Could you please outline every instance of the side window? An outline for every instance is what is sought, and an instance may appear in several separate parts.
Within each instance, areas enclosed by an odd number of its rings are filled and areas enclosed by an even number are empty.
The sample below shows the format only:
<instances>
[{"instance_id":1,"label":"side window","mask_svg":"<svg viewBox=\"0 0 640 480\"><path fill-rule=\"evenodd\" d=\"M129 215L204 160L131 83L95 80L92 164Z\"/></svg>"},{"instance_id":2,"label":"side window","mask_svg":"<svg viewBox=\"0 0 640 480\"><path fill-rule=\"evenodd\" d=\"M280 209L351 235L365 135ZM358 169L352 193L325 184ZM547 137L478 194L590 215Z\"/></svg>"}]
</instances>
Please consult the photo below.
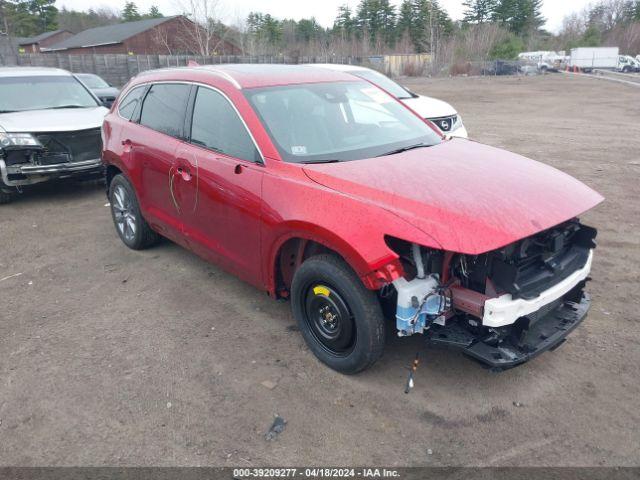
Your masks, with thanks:
<instances>
[{"instance_id":1,"label":"side window","mask_svg":"<svg viewBox=\"0 0 640 480\"><path fill-rule=\"evenodd\" d=\"M184 115L190 91L190 86L183 84L157 84L152 86L144 100L140 120L141 124L162 133L179 138L183 136Z\"/></svg>"},{"instance_id":2,"label":"side window","mask_svg":"<svg viewBox=\"0 0 640 480\"><path fill-rule=\"evenodd\" d=\"M140 86L131 90L120 102L118 106L118 111L121 116L126 119L131 120L131 118L134 113L137 106L141 99L141 97L145 90L146 86Z\"/></svg>"},{"instance_id":3,"label":"side window","mask_svg":"<svg viewBox=\"0 0 640 480\"><path fill-rule=\"evenodd\" d=\"M219 93L210 89L199 87L195 101L192 120L191 137L191 142L204 147L233 157L250 161L256 161L260 159L255 146L246 128L235 110L225 98Z\"/></svg>"}]
</instances>

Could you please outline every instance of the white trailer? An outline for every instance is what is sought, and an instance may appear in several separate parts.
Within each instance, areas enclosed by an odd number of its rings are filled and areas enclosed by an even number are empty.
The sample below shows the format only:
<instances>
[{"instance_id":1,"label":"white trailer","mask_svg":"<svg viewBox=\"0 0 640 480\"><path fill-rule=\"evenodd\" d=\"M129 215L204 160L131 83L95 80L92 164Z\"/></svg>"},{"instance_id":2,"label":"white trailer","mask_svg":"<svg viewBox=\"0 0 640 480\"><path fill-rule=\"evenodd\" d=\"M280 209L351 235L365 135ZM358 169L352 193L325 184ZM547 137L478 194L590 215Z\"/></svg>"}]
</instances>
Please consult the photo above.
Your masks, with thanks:
<instances>
[{"instance_id":1,"label":"white trailer","mask_svg":"<svg viewBox=\"0 0 640 480\"><path fill-rule=\"evenodd\" d=\"M619 60L619 47L581 47L572 49L571 51L569 67L576 67L588 72L594 69L617 69Z\"/></svg>"}]
</instances>

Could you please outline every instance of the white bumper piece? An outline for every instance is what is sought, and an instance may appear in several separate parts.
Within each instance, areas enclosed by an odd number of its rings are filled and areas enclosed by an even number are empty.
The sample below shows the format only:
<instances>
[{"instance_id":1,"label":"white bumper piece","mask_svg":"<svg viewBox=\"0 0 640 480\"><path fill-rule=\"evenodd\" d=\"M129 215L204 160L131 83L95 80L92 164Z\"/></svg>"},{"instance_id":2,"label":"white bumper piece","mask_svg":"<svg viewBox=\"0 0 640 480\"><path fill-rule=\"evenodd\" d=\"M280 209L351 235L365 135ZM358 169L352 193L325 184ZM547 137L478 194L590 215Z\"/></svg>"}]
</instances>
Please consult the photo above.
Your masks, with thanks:
<instances>
[{"instance_id":1,"label":"white bumper piece","mask_svg":"<svg viewBox=\"0 0 640 480\"><path fill-rule=\"evenodd\" d=\"M550 288L540 293L538 297L526 300L521 298L513 299L511 294L506 294L486 301L484 308L484 315L482 320L483 326L492 327L499 327L512 324L519 318L530 314L537 311L546 305L562 297L574 287L588 276L591 268L593 251L591 251L584 267L574 272L567 278Z\"/></svg>"}]
</instances>

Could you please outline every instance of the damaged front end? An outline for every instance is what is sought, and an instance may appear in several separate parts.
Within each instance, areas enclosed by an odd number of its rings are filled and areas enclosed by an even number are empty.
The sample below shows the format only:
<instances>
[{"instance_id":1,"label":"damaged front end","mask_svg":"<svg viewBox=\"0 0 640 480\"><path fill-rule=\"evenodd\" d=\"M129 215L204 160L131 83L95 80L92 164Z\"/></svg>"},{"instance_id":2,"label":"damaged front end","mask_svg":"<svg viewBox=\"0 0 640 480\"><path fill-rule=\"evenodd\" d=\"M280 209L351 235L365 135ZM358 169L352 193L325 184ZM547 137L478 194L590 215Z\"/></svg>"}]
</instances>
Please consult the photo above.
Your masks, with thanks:
<instances>
[{"instance_id":1,"label":"damaged front end","mask_svg":"<svg viewBox=\"0 0 640 480\"><path fill-rule=\"evenodd\" d=\"M53 179L82 175L100 174L102 170L101 159L101 137L100 128L94 128L80 131L35 133L9 133L0 131L0 170L1 180L0 185L4 187L18 187L42 182Z\"/></svg>"},{"instance_id":2,"label":"damaged front end","mask_svg":"<svg viewBox=\"0 0 640 480\"><path fill-rule=\"evenodd\" d=\"M406 274L393 282L393 292L396 305L396 324L400 337L423 332L430 343L458 349L492 369L501 370L513 367L561 344L569 333L584 319L589 308L590 300L584 289L590 271L597 231L574 219L496 250L478 255L469 255L430 249L393 238L387 238L388 245L399 255Z\"/></svg>"}]
</instances>

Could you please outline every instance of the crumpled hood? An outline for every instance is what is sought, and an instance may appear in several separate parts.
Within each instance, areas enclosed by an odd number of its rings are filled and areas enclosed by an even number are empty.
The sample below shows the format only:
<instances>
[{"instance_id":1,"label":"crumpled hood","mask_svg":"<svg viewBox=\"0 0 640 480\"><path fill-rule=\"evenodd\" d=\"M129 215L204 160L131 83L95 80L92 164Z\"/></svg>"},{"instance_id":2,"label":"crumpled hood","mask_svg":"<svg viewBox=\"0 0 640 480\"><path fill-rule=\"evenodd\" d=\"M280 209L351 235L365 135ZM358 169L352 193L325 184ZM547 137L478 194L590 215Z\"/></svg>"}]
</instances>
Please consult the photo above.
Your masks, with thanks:
<instances>
[{"instance_id":1,"label":"crumpled hood","mask_svg":"<svg viewBox=\"0 0 640 480\"><path fill-rule=\"evenodd\" d=\"M429 119L455 115L457 114L456 110L448 103L437 99L425 96L419 96L416 98L401 99L401 101L407 105L419 115L424 118L429 118Z\"/></svg>"},{"instance_id":2,"label":"crumpled hood","mask_svg":"<svg viewBox=\"0 0 640 480\"><path fill-rule=\"evenodd\" d=\"M7 132L24 133L57 132L83 130L101 127L108 109L101 106L97 107L61 109L37 110L0 114L0 128Z\"/></svg>"},{"instance_id":3,"label":"crumpled hood","mask_svg":"<svg viewBox=\"0 0 640 480\"><path fill-rule=\"evenodd\" d=\"M412 150L399 154L363 160L329 164L305 165L304 170L308 177L319 184L366 202L370 202L400 217L432 238L445 250L469 254L478 254L496 249L575 217L592 208L603 200L602 196L576 179L550 166L504 150L457 138L432 147Z\"/></svg>"}]
</instances>

